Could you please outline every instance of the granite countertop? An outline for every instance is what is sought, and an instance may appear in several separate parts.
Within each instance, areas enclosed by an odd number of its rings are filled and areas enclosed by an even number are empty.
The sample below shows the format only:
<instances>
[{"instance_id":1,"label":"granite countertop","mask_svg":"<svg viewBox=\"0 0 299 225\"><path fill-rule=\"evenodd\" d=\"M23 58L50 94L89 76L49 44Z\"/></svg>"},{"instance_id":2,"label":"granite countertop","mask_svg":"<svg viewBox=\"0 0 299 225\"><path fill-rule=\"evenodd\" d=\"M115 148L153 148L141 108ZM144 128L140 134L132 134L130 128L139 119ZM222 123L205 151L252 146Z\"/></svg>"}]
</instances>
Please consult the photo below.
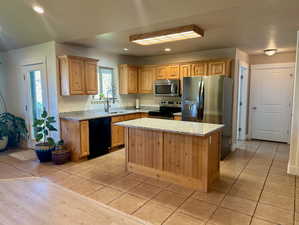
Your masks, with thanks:
<instances>
[{"instance_id":1,"label":"granite countertop","mask_svg":"<svg viewBox=\"0 0 299 225\"><path fill-rule=\"evenodd\" d=\"M157 119L147 118L141 118L143 119L138 119L116 123L116 125L125 127L136 128L142 128L161 131L171 132L190 135L199 136L206 136L216 131L220 130L225 126L221 124L214 124L184 121L172 120Z\"/></svg>"},{"instance_id":2,"label":"granite countertop","mask_svg":"<svg viewBox=\"0 0 299 225\"><path fill-rule=\"evenodd\" d=\"M77 120L77 121L93 119L100 118L116 116L132 114L137 113L146 113L153 110L157 110L159 108L153 107L143 107L139 109L129 108L112 109L111 108L110 113L105 112L101 110L92 110L82 111L66 112L60 113L59 116L61 119L72 120Z\"/></svg>"}]
</instances>

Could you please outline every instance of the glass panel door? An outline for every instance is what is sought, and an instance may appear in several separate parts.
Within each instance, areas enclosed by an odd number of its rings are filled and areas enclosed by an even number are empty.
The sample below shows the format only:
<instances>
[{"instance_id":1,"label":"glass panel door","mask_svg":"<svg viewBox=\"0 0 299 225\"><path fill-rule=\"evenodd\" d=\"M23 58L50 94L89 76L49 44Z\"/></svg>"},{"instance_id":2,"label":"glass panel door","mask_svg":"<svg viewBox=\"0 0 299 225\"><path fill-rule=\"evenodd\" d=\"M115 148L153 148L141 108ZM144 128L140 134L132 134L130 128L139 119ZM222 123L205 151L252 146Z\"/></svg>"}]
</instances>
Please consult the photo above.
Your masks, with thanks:
<instances>
[{"instance_id":1,"label":"glass panel door","mask_svg":"<svg viewBox=\"0 0 299 225\"><path fill-rule=\"evenodd\" d=\"M29 147L33 147L35 143L35 131L33 127L34 120L40 118L44 108L48 111L47 97L47 93L46 88L47 88L44 68L43 64L38 64L36 65L24 66L24 76L26 92L27 99L25 108L27 116L26 117L27 123L29 130L29 134L30 138L29 143Z\"/></svg>"}]
</instances>

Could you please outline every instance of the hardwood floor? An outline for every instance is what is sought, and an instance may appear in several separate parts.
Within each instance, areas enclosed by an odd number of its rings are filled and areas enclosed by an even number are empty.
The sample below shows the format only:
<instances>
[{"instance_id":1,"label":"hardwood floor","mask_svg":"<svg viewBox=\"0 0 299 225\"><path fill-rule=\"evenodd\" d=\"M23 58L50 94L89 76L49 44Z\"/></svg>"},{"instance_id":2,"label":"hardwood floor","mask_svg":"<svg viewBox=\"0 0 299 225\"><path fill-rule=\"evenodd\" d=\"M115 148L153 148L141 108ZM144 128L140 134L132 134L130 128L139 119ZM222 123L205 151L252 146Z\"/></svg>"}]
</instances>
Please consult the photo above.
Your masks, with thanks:
<instances>
[{"instance_id":1,"label":"hardwood floor","mask_svg":"<svg viewBox=\"0 0 299 225\"><path fill-rule=\"evenodd\" d=\"M215 225L273 225L277 224L290 225L299 225L299 178L286 174L289 150L289 145L263 142L245 142L239 143L238 150L229 155L227 159L221 162L220 179L214 184L211 192L205 193L175 185L155 179L128 173L124 170L124 151L122 150L91 160L79 163L71 163L60 166L56 166L50 163L41 164L36 161L21 161L5 156L0 156L0 179L12 177L39 176L100 202L154 224L177 225L196 225L200 224ZM0 199L0 208L2 204Z\"/></svg>"},{"instance_id":2,"label":"hardwood floor","mask_svg":"<svg viewBox=\"0 0 299 225\"><path fill-rule=\"evenodd\" d=\"M149 224L138 219L115 210L110 207L71 191L42 178L28 178L6 179L0 180L0 194L1 198L0 211L0 224L11 225L19 224L42 225L50 224L61 225L71 224L74 225L90 224L137 225L144 225Z\"/></svg>"}]
</instances>

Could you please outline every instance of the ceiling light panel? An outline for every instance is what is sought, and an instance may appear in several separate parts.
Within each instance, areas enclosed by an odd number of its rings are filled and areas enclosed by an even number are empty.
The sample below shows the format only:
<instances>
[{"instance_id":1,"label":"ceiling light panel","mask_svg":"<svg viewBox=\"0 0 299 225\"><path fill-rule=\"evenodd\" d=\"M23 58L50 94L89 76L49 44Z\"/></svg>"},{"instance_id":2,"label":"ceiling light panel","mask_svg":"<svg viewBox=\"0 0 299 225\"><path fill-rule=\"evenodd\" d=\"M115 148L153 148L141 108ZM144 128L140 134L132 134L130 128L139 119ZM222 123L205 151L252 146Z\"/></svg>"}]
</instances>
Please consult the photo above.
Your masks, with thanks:
<instances>
[{"instance_id":1,"label":"ceiling light panel","mask_svg":"<svg viewBox=\"0 0 299 225\"><path fill-rule=\"evenodd\" d=\"M142 34L139 34L130 36L130 41L141 45L151 45L164 43L182 40L203 37L204 33L202 29L195 25L190 25L182 27L181 27L165 30L154 32Z\"/></svg>"}]
</instances>

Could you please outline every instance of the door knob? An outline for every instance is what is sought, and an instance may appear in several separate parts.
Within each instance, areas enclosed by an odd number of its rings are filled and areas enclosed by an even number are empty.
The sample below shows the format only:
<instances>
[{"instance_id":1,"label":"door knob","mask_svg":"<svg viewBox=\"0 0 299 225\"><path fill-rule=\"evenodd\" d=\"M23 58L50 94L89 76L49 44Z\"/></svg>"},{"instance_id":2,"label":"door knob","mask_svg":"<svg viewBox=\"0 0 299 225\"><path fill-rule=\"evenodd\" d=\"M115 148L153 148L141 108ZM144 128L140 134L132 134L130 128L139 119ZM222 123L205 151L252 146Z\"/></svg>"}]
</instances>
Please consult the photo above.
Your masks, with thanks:
<instances>
[{"instance_id":1,"label":"door knob","mask_svg":"<svg viewBox=\"0 0 299 225\"><path fill-rule=\"evenodd\" d=\"M253 110L256 110L258 108L256 107L252 107Z\"/></svg>"}]
</instances>

